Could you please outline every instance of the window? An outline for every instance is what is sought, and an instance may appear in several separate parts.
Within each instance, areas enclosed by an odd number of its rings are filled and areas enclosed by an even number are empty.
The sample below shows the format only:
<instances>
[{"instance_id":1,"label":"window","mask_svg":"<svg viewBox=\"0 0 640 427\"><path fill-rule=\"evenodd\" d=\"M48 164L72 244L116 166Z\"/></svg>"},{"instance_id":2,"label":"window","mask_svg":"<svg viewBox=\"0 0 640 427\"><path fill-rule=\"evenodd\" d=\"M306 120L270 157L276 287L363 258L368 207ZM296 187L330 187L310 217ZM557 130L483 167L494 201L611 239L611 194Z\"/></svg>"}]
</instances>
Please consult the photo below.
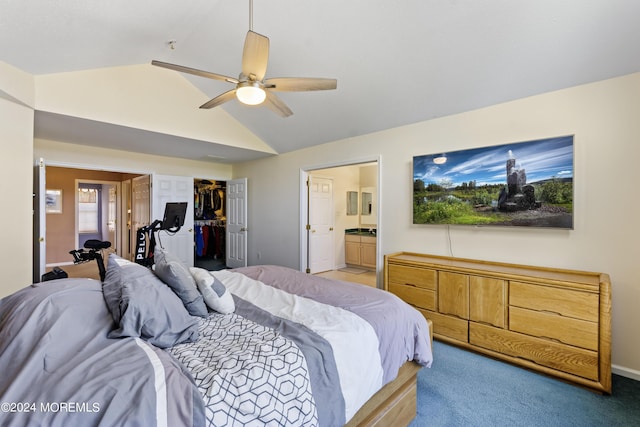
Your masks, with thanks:
<instances>
[{"instance_id":1,"label":"window","mask_svg":"<svg viewBox=\"0 0 640 427\"><path fill-rule=\"evenodd\" d=\"M79 215L78 222L78 229L79 233L97 233L99 229L99 190L95 188L78 188L78 211Z\"/></svg>"}]
</instances>

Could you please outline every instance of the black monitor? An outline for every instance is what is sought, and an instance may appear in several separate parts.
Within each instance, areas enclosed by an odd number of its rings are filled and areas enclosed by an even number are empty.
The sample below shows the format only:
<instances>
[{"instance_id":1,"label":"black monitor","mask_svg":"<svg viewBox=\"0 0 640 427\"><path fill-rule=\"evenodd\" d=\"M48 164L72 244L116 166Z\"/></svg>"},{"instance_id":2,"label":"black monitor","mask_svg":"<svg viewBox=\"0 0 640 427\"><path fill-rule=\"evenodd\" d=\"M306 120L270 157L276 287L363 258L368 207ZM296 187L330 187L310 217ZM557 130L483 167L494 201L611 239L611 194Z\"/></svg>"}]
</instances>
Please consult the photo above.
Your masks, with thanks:
<instances>
[{"instance_id":1,"label":"black monitor","mask_svg":"<svg viewBox=\"0 0 640 427\"><path fill-rule=\"evenodd\" d=\"M171 203L166 203L164 215L162 223L160 229L163 230L177 231L181 227L184 225L185 217L186 216L187 202L169 202Z\"/></svg>"}]
</instances>

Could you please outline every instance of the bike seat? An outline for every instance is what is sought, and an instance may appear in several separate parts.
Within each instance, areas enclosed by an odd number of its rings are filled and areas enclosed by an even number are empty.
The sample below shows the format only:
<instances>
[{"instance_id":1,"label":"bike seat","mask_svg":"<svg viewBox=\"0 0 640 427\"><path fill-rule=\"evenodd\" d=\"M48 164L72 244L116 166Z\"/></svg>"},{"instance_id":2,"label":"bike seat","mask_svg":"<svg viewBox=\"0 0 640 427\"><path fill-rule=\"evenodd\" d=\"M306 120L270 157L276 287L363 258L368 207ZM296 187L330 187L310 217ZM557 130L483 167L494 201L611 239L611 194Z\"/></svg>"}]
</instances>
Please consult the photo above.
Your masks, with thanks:
<instances>
[{"instance_id":1,"label":"bike seat","mask_svg":"<svg viewBox=\"0 0 640 427\"><path fill-rule=\"evenodd\" d=\"M95 239L88 239L84 244L84 248L91 249L100 250L108 248L111 246L111 242L107 241L102 241Z\"/></svg>"}]
</instances>

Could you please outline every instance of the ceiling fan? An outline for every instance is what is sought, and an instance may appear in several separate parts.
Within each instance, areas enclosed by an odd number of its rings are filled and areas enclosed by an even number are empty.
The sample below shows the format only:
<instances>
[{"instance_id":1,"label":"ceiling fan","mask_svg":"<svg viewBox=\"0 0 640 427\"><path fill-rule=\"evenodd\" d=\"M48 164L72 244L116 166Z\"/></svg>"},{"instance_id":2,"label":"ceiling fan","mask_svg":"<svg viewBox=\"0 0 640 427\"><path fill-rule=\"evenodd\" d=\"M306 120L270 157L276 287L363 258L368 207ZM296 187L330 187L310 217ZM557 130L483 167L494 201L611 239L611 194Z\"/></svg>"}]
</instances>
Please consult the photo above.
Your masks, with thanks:
<instances>
[{"instance_id":1,"label":"ceiling fan","mask_svg":"<svg viewBox=\"0 0 640 427\"><path fill-rule=\"evenodd\" d=\"M203 109L210 109L236 98L241 102L247 105L264 105L282 117L287 117L293 114L289 107L273 92L311 91L337 89L337 79L319 78L273 78L265 79L269 53L269 38L253 31L253 0L250 0L250 17L249 30L246 35L242 57L242 64L240 76L236 78L174 64L153 60L152 65L216 80L224 81L235 84L235 88L223 93L200 106Z\"/></svg>"}]
</instances>

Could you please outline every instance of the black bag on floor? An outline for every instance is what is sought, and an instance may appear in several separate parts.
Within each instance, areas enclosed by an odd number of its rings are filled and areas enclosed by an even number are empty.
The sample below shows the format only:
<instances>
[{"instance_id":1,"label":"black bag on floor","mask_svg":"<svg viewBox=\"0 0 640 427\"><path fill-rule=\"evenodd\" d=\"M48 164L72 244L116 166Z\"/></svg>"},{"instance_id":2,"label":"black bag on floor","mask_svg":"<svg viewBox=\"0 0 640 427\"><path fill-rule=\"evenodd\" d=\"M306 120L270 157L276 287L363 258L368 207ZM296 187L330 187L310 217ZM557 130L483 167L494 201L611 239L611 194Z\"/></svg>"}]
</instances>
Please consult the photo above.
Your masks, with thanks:
<instances>
[{"instance_id":1,"label":"black bag on floor","mask_svg":"<svg viewBox=\"0 0 640 427\"><path fill-rule=\"evenodd\" d=\"M42 275L41 280L42 282L52 280L66 278L68 278L68 274L65 271L58 267L54 267L51 271L46 273Z\"/></svg>"}]
</instances>

